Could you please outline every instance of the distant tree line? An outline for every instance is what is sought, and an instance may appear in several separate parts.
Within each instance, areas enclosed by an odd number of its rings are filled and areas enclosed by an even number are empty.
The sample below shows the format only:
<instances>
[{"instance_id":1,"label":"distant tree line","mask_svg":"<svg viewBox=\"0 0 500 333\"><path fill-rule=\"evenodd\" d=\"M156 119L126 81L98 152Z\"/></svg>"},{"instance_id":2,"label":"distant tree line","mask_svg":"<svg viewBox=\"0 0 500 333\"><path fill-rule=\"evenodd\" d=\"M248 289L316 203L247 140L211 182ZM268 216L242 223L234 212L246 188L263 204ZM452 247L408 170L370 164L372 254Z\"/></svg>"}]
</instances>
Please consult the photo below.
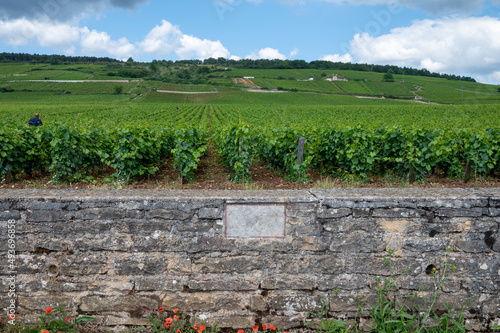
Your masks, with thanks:
<instances>
[{"instance_id":1,"label":"distant tree line","mask_svg":"<svg viewBox=\"0 0 500 333\"><path fill-rule=\"evenodd\" d=\"M434 77L452 80L458 80L472 82L477 82L471 77L449 74L443 74L430 71L426 69L419 69L408 67L401 67L393 65L377 65L352 63L334 62L322 60L307 62L303 60L281 60L277 59L271 60L265 59L253 60L249 59L233 60L222 58L210 58L203 61L203 64L223 65L229 67L255 69L313 69L336 70L349 70L369 72L403 74L408 75ZM196 63L200 60L194 60Z\"/></svg>"},{"instance_id":2,"label":"distant tree line","mask_svg":"<svg viewBox=\"0 0 500 333\"><path fill-rule=\"evenodd\" d=\"M44 63L56 64L63 63L108 63L112 62L117 63L122 62L119 60L106 57L78 56L52 55L29 54L23 53L4 53L0 53L0 62L21 62Z\"/></svg>"},{"instance_id":3,"label":"distant tree line","mask_svg":"<svg viewBox=\"0 0 500 333\"><path fill-rule=\"evenodd\" d=\"M158 65L168 66L173 65L215 65L235 68L252 69L310 69L333 70L349 70L369 72L403 74L408 75L434 77L472 82L477 82L472 77L432 72L426 69L417 69L409 67L401 67L393 65L379 65L335 62L320 60L312 61L308 63L304 60L297 60L261 59L257 60L245 59L235 60L219 57L218 59L210 58L203 60L153 60L150 70L156 71ZM75 56L53 55L26 54L22 53L0 53L0 62L28 62L58 64L61 63L121 63L121 61L107 57ZM145 73L134 73L134 77L140 77L147 74ZM127 63L134 63L134 59L128 58Z\"/></svg>"}]
</instances>

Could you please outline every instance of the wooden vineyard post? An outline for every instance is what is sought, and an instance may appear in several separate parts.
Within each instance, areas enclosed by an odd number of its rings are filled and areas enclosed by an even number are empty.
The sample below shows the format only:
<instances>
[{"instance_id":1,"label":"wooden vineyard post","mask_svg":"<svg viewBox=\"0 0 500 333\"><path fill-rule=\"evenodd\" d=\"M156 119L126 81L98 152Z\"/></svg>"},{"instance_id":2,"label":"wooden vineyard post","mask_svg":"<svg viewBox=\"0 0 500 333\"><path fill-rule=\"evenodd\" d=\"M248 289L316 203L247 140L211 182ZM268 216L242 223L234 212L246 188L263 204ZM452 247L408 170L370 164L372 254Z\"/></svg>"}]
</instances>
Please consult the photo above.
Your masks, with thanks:
<instances>
[{"instance_id":1,"label":"wooden vineyard post","mask_svg":"<svg viewBox=\"0 0 500 333\"><path fill-rule=\"evenodd\" d=\"M13 180L13 179L11 171L10 170L6 173L5 178L5 183L8 184L14 181Z\"/></svg>"},{"instance_id":2,"label":"wooden vineyard post","mask_svg":"<svg viewBox=\"0 0 500 333\"><path fill-rule=\"evenodd\" d=\"M413 166L410 165L409 173L408 177L409 175L409 182L412 183L414 181L415 177Z\"/></svg>"},{"instance_id":3,"label":"wooden vineyard post","mask_svg":"<svg viewBox=\"0 0 500 333\"><path fill-rule=\"evenodd\" d=\"M297 154L297 164L300 165L302 164L303 160L304 148L305 142L305 138L303 137L299 137L298 147ZM301 177L300 173L299 172L299 177Z\"/></svg>"},{"instance_id":4,"label":"wooden vineyard post","mask_svg":"<svg viewBox=\"0 0 500 333\"><path fill-rule=\"evenodd\" d=\"M239 146L238 151L238 155L241 159L241 150L242 142L242 138L240 135L239 140ZM243 171L242 180L243 184L245 184L245 174Z\"/></svg>"},{"instance_id":5,"label":"wooden vineyard post","mask_svg":"<svg viewBox=\"0 0 500 333\"><path fill-rule=\"evenodd\" d=\"M299 139L297 155L297 164L300 165L302 164L303 160L303 155L305 142L305 138L304 137L300 137Z\"/></svg>"},{"instance_id":6,"label":"wooden vineyard post","mask_svg":"<svg viewBox=\"0 0 500 333\"><path fill-rule=\"evenodd\" d=\"M464 173L464 180L467 182L470 178L472 171L472 169L469 162L467 162L466 165Z\"/></svg>"}]
</instances>

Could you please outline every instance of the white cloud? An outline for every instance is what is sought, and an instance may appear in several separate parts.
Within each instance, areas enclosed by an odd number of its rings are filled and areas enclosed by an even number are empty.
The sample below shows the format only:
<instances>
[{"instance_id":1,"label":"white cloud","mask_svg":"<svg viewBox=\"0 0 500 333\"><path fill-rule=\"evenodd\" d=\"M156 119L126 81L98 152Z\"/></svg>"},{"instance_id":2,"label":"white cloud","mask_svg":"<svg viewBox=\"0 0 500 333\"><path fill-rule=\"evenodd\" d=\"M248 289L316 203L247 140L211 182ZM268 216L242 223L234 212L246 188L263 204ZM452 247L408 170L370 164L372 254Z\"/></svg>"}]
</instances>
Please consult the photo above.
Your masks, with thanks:
<instances>
[{"instance_id":1,"label":"white cloud","mask_svg":"<svg viewBox=\"0 0 500 333\"><path fill-rule=\"evenodd\" d=\"M500 22L499 18L485 17L455 18L416 21L409 27L398 28L394 29L388 34L376 37L371 36L366 33L356 34L351 42L351 53L355 60L361 63L390 64L422 68L426 68L431 71L454 73L461 73L469 75L488 75L500 67L500 39Z\"/></svg>"},{"instance_id":2,"label":"white cloud","mask_svg":"<svg viewBox=\"0 0 500 333\"><path fill-rule=\"evenodd\" d=\"M224 47L220 41L213 41L183 34L178 26L175 26L163 19L161 26L157 26L150 31L142 42L138 43L139 46L144 52L154 54L157 56L167 56L173 51L182 59L206 59L211 57L216 58L221 57L228 58L230 54L228 50Z\"/></svg>"},{"instance_id":3,"label":"white cloud","mask_svg":"<svg viewBox=\"0 0 500 333\"><path fill-rule=\"evenodd\" d=\"M299 53L299 49L298 48L294 48L290 53L289 57L290 59L294 57Z\"/></svg>"},{"instance_id":4,"label":"white cloud","mask_svg":"<svg viewBox=\"0 0 500 333\"><path fill-rule=\"evenodd\" d=\"M10 45L21 46L36 42L41 46L46 47L52 47L59 50L62 50L67 53L74 53L74 48L73 44L79 40L79 28L65 24L54 23L46 21L31 21L24 19L18 19L6 21L0 21L0 41Z\"/></svg>"},{"instance_id":5,"label":"white cloud","mask_svg":"<svg viewBox=\"0 0 500 333\"><path fill-rule=\"evenodd\" d=\"M158 55L168 55L174 50L181 46L181 39L183 35L178 26L174 26L169 22L163 19L161 26L156 25L147 35L143 41L139 45L146 53L150 53Z\"/></svg>"},{"instance_id":6,"label":"white cloud","mask_svg":"<svg viewBox=\"0 0 500 333\"><path fill-rule=\"evenodd\" d=\"M205 39L202 40L193 36L183 35L180 42L182 46L174 52L182 59L190 59L194 58L198 59L217 58L221 57L228 58L230 54L228 50L224 47L220 41L212 41Z\"/></svg>"},{"instance_id":7,"label":"white cloud","mask_svg":"<svg viewBox=\"0 0 500 333\"><path fill-rule=\"evenodd\" d=\"M286 60L287 58L286 56L280 53L278 49L274 49L269 47L267 47L260 50L256 53L252 53L252 54L246 56L245 59L253 59L251 60L265 59L274 60L272 59Z\"/></svg>"},{"instance_id":8,"label":"white cloud","mask_svg":"<svg viewBox=\"0 0 500 333\"><path fill-rule=\"evenodd\" d=\"M348 63L353 62L353 59L351 55L347 53L348 54L340 55L341 54L326 55L319 59L320 60L322 60L334 62L339 62Z\"/></svg>"},{"instance_id":9,"label":"white cloud","mask_svg":"<svg viewBox=\"0 0 500 333\"><path fill-rule=\"evenodd\" d=\"M110 35L105 32L99 32L95 30L90 31L87 27L81 29L81 41L82 52L86 54L102 55L106 55L110 54L118 58L126 58L132 56L136 51L136 47L125 38L123 37L118 40L112 40Z\"/></svg>"}]
</instances>

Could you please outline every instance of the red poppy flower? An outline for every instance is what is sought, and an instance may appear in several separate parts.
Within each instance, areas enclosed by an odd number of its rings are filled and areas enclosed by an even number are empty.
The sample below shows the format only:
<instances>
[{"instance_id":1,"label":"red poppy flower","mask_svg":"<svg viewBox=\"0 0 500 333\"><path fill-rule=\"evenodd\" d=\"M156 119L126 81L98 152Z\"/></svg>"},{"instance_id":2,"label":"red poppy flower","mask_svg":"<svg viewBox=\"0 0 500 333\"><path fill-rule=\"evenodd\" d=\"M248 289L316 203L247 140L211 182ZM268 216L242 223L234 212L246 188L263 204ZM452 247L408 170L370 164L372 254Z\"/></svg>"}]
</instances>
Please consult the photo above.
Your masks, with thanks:
<instances>
[{"instance_id":1,"label":"red poppy flower","mask_svg":"<svg viewBox=\"0 0 500 333\"><path fill-rule=\"evenodd\" d=\"M272 324L270 324L270 329L272 330L276 330L275 326Z\"/></svg>"},{"instance_id":2,"label":"red poppy flower","mask_svg":"<svg viewBox=\"0 0 500 333\"><path fill-rule=\"evenodd\" d=\"M267 324L263 324L262 326L263 330L267 330L268 329L268 325Z\"/></svg>"},{"instance_id":3,"label":"red poppy flower","mask_svg":"<svg viewBox=\"0 0 500 333\"><path fill-rule=\"evenodd\" d=\"M193 327L193 329L197 330L198 328L198 324L194 324Z\"/></svg>"},{"instance_id":4,"label":"red poppy flower","mask_svg":"<svg viewBox=\"0 0 500 333\"><path fill-rule=\"evenodd\" d=\"M50 307L46 309L45 312L46 314L50 314L52 311L52 307L51 309Z\"/></svg>"},{"instance_id":5,"label":"red poppy flower","mask_svg":"<svg viewBox=\"0 0 500 333\"><path fill-rule=\"evenodd\" d=\"M71 322L71 318L66 318L64 319L68 322Z\"/></svg>"},{"instance_id":6,"label":"red poppy flower","mask_svg":"<svg viewBox=\"0 0 500 333\"><path fill-rule=\"evenodd\" d=\"M169 317L170 318L166 318L165 322L169 324L170 325L172 323L173 319Z\"/></svg>"},{"instance_id":7,"label":"red poppy flower","mask_svg":"<svg viewBox=\"0 0 500 333\"><path fill-rule=\"evenodd\" d=\"M205 325L201 325L199 329L202 331L206 329Z\"/></svg>"},{"instance_id":8,"label":"red poppy flower","mask_svg":"<svg viewBox=\"0 0 500 333\"><path fill-rule=\"evenodd\" d=\"M176 315L174 315L173 318L173 320L177 320L180 318Z\"/></svg>"},{"instance_id":9,"label":"red poppy flower","mask_svg":"<svg viewBox=\"0 0 500 333\"><path fill-rule=\"evenodd\" d=\"M164 311L164 307L160 307L158 310L158 312L160 312Z\"/></svg>"},{"instance_id":10,"label":"red poppy flower","mask_svg":"<svg viewBox=\"0 0 500 333\"><path fill-rule=\"evenodd\" d=\"M257 325L256 325L252 327L252 329L255 333L256 332L259 330L259 326Z\"/></svg>"},{"instance_id":11,"label":"red poppy flower","mask_svg":"<svg viewBox=\"0 0 500 333\"><path fill-rule=\"evenodd\" d=\"M181 331L179 328L176 332L176 333L180 333Z\"/></svg>"},{"instance_id":12,"label":"red poppy flower","mask_svg":"<svg viewBox=\"0 0 500 333\"><path fill-rule=\"evenodd\" d=\"M166 328L169 328L170 324L166 322L164 325Z\"/></svg>"},{"instance_id":13,"label":"red poppy flower","mask_svg":"<svg viewBox=\"0 0 500 333\"><path fill-rule=\"evenodd\" d=\"M239 329L237 333L244 333L244 330L243 329Z\"/></svg>"},{"instance_id":14,"label":"red poppy flower","mask_svg":"<svg viewBox=\"0 0 500 333\"><path fill-rule=\"evenodd\" d=\"M13 314L9 314L8 317L11 321L13 319L18 315Z\"/></svg>"},{"instance_id":15,"label":"red poppy flower","mask_svg":"<svg viewBox=\"0 0 500 333\"><path fill-rule=\"evenodd\" d=\"M177 308L173 310L173 313L176 313L180 310Z\"/></svg>"}]
</instances>

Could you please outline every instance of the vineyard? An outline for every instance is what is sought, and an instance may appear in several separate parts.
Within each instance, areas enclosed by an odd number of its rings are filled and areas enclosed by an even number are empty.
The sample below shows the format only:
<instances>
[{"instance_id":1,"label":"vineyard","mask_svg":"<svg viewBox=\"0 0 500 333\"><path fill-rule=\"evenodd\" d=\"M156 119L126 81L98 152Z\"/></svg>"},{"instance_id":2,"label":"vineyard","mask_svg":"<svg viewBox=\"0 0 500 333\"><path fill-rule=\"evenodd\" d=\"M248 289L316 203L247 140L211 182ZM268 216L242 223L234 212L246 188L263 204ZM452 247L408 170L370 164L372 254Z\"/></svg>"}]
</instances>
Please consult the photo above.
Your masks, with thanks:
<instances>
[{"instance_id":1,"label":"vineyard","mask_svg":"<svg viewBox=\"0 0 500 333\"><path fill-rule=\"evenodd\" d=\"M228 177L236 182L251 182L250 166L257 161L268 166L291 181L308 182L307 171L313 170L336 177L356 176L361 179L390 172L405 177L421 178L438 173L451 178L469 177L473 175L496 176L500 170L500 120L497 106L476 107L452 106L375 106L315 107L303 106L259 107L236 105L152 104L145 102L113 108L96 105L90 110L88 106L62 105L43 114L46 125L42 127L27 127L24 123L31 115L26 112L4 112L0 133L0 173L14 178L19 174L49 173L55 182L64 183L91 181L96 174L108 169L107 180L127 183L158 172L160 161L170 158L181 182L193 181L201 158L206 154L208 145L212 145L228 170ZM299 138L305 138L302 161L298 164L297 157Z\"/></svg>"},{"instance_id":2,"label":"vineyard","mask_svg":"<svg viewBox=\"0 0 500 333\"><path fill-rule=\"evenodd\" d=\"M62 65L0 64L0 185L24 177L50 177L52 183L94 182L98 181L128 183L161 173L166 166L173 169L180 184L197 180L200 161L210 156L214 163L224 168L228 178L235 182L252 182L252 168L257 164L269 169L290 181L309 182L311 172L342 179L350 178L363 179L388 174L410 180L419 180L434 175L454 179L477 177L498 177L500 170L500 116L499 95L495 86L425 77L394 75L396 82L382 82L380 73L346 71L327 72L315 69L286 70L191 68L187 65L160 68L156 71L179 78L208 73L204 84L181 84L156 80L134 79L134 75L147 72L148 68L132 65ZM253 81L266 90L282 90L286 93L270 93L250 92L232 82L231 77L253 75ZM418 95L423 99L449 102L456 105L424 105L409 100ZM38 111L44 123L43 127L27 127L27 121ZM334 74L350 79L333 83L323 79ZM391 95L399 98L379 98Z\"/></svg>"}]
</instances>

